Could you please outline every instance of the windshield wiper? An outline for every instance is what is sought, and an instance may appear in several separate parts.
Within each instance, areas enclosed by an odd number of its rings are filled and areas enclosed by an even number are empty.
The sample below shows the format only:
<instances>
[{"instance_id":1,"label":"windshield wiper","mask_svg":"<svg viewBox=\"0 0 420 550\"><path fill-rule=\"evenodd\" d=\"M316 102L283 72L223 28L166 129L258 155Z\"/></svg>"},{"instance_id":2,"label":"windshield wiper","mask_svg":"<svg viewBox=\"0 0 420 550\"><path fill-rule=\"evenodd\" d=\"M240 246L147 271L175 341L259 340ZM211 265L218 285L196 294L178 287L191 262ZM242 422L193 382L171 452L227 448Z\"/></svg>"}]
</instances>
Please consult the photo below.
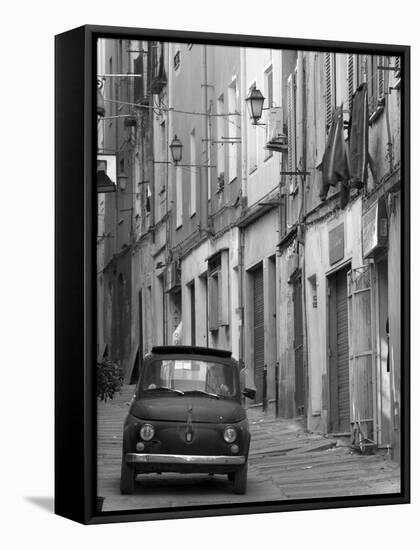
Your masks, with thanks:
<instances>
[{"instance_id":1,"label":"windshield wiper","mask_svg":"<svg viewBox=\"0 0 420 550\"><path fill-rule=\"evenodd\" d=\"M185 392L186 393L197 393L205 395L216 399L220 399L220 396L217 394L208 392L201 390L190 390Z\"/></svg>"},{"instance_id":2,"label":"windshield wiper","mask_svg":"<svg viewBox=\"0 0 420 550\"><path fill-rule=\"evenodd\" d=\"M162 386L155 386L157 387L150 388L145 391L152 391L161 390L168 391L179 394L180 395L184 395L184 392L180 390L168 387Z\"/></svg>"}]
</instances>

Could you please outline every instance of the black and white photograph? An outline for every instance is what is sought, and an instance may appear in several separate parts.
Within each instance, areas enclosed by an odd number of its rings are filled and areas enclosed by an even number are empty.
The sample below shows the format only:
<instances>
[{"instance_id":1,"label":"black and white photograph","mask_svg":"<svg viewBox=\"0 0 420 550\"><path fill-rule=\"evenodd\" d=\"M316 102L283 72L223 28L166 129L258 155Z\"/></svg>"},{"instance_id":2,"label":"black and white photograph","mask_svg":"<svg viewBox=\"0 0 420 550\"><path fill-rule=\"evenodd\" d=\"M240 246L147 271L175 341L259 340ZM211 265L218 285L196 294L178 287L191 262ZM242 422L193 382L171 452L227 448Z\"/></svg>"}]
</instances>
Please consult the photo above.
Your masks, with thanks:
<instances>
[{"instance_id":1,"label":"black and white photograph","mask_svg":"<svg viewBox=\"0 0 420 550\"><path fill-rule=\"evenodd\" d=\"M403 67L401 55L377 47L321 49L222 44L120 37L96 39L96 334L97 490L98 512L169 509L393 495L400 495L404 396L401 390L402 324L401 316L403 189Z\"/></svg>"}]
</instances>

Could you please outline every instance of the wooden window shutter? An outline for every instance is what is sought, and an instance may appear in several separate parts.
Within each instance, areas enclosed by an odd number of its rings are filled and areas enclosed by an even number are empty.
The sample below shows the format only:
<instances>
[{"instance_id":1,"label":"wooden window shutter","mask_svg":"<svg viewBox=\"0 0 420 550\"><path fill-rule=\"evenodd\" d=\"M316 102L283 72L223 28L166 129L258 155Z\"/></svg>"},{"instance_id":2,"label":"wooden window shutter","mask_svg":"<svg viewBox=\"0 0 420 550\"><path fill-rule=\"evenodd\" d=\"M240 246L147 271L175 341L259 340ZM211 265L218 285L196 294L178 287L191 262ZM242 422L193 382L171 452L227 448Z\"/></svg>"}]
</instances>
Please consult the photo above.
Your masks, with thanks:
<instances>
[{"instance_id":1,"label":"wooden window shutter","mask_svg":"<svg viewBox=\"0 0 420 550\"><path fill-rule=\"evenodd\" d=\"M395 56L394 61L395 73L394 73L396 78L399 78L401 74L401 57L399 56Z\"/></svg>"},{"instance_id":2,"label":"wooden window shutter","mask_svg":"<svg viewBox=\"0 0 420 550\"><path fill-rule=\"evenodd\" d=\"M296 171L297 166L296 157L297 153L296 140L296 99L295 76L293 72L288 78L287 89L287 102L288 114L287 118L288 136L288 148L287 167L287 171L292 172ZM289 188L292 193L296 186L297 176L288 175Z\"/></svg>"},{"instance_id":3,"label":"wooden window shutter","mask_svg":"<svg viewBox=\"0 0 420 550\"><path fill-rule=\"evenodd\" d=\"M208 312L209 330L212 331L218 330L218 315L219 303L218 280L218 273L214 273L208 277Z\"/></svg>"},{"instance_id":4,"label":"wooden window shutter","mask_svg":"<svg viewBox=\"0 0 420 550\"><path fill-rule=\"evenodd\" d=\"M144 94L143 85L144 79L143 70L143 56L141 53L134 61L134 74L142 76L139 78L134 78L134 102L136 103L140 102L143 98Z\"/></svg>"},{"instance_id":5,"label":"wooden window shutter","mask_svg":"<svg viewBox=\"0 0 420 550\"><path fill-rule=\"evenodd\" d=\"M371 276L369 264L358 268L350 270L347 275L348 291L348 307L349 321L348 325L349 335L349 367L350 389L350 421L353 427L354 433L361 437L373 440L375 435L373 401L374 394L373 381L374 357L372 331L371 294Z\"/></svg>"},{"instance_id":6,"label":"wooden window shutter","mask_svg":"<svg viewBox=\"0 0 420 550\"><path fill-rule=\"evenodd\" d=\"M348 105L350 110L352 106L352 97L357 85L356 74L357 76L357 67L355 58L354 54L347 54L347 70L348 92Z\"/></svg>"},{"instance_id":7,"label":"wooden window shutter","mask_svg":"<svg viewBox=\"0 0 420 550\"><path fill-rule=\"evenodd\" d=\"M331 125L333 112L336 105L335 88L335 53L325 53L325 102L326 124L327 128Z\"/></svg>"},{"instance_id":8,"label":"wooden window shutter","mask_svg":"<svg viewBox=\"0 0 420 550\"><path fill-rule=\"evenodd\" d=\"M219 306L218 319L219 325L224 326L229 325L229 250L225 250L221 252L221 264L219 278Z\"/></svg>"},{"instance_id":9,"label":"wooden window shutter","mask_svg":"<svg viewBox=\"0 0 420 550\"><path fill-rule=\"evenodd\" d=\"M384 64L384 57L382 56L377 56L376 59L377 60L376 65L378 83L377 92L377 100L379 100L384 97L384 69L382 68Z\"/></svg>"}]
</instances>

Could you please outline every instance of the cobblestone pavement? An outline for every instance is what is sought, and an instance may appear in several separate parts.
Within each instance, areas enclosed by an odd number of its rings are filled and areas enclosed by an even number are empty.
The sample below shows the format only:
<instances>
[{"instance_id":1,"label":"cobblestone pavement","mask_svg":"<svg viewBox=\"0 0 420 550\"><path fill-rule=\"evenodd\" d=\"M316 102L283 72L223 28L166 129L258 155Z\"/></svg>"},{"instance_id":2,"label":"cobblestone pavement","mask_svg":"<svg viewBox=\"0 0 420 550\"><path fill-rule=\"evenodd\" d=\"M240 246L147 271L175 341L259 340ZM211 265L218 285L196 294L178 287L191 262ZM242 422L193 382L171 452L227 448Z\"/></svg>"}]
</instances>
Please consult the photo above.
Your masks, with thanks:
<instances>
[{"instance_id":1,"label":"cobblestone pavement","mask_svg":"<svg viewBox=\"0 0 420 550\"><path fill-rule=\"evenodd\" d=\"M341 441L307 432L298 420L276 419L272 413L263 414L260 409L252 408L248 409L251 434L251 444L249 460L248 487L246 495L234 495L226 476L210 476L203 474L190 475L170 474L138 476L135 495L119 495L122 425L128 409L127 404L133 392L133 386L125 386L115 399L106 403L98 403L98 495L105 497L103 511L186 506L197 506L205 504L223 504L375 494L396 493L400 490L399 467L384 453L361 455Z\"/></svg>"}]
</instances>

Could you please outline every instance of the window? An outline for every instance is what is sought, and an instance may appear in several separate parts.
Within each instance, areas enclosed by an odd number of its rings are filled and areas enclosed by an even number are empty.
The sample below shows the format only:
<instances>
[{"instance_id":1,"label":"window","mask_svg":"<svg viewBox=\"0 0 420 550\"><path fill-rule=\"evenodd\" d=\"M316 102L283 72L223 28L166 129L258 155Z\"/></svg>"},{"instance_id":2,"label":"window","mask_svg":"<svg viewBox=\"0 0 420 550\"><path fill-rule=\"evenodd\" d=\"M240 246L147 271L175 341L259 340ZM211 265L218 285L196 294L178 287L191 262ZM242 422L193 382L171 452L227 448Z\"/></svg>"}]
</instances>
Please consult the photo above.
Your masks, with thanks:
<instances>
[{"instance_id":1,"label":"window","mask_svg":"<svg viewBox=\"0 0 420 550\"><path fill-rule=\"evenodd\" d=\"M333 113L336 107L343 105L344 119L348 120L349 105L348 98L349 100L348 58L347 54L326 53L324 58L325 80L325 115L327 132L332 122Z\"/></svg>"},{"instance_id":2,"label":"window","mask_svg":"<svg viewBox=\"0 0 420 550\"><path fill-rule=\"evenodd\" d=\"M332 122L332 117L334 108L336 104L335 71L335 53L326 53L325 56L325 120L327 128L329 128Z\"/></svg>"},{"instance_id":3,"label":"window","mask_svg":"<svg viewBox=\"0 0 420 550\"><path fill-rule=\"evenodd\" d=\"M176 228L178 229L182 224L182 216L183 212L182 207L182 202L183 198L182 191L182 170L180 166L175 167L176 176L175 181L176 179Z\"/></svg>"},{"instance_id":4,"label":"window","mask_svg":"<svg viewBox=\"0 0 420 550\"><path fill-rule=\"evenodd\" d=\"M133 73L141 76L133 78L134 82L133 87L133 101L136 103L140 103L144 96L144 78L143 74L144 70L143 65L143 54L140 53L134 60L133 65Z\"/></svg>"},{"instance_id":5,"label":"window","mask_svg":"<svg viewBox=\"0 0 420 550\"><path fill-rule=\"evenodd\" d=\"M266 106L268 110L274 106L273 97L273 78L272 65L265 72L264 76L265 78L265 88L266 102L267 100ZM271 150L265 150L265 159L272 157L273 153ZM268 116L269 110L266 111L267 115L265 121L267 125L267 131L268 129ZM270 141L267 138L266 141Z\"/></svg>"},{"instance_id":6,"label":"window","mask_svg":"<svg viewBox=\"0 0 420 550\"><path fill-rule=\"evenodd\" d=\"M228 250L224 250L208 259L208 310L209 330L214 331L218 330L220 326L225 326L229 324L229 305L228 301L229 297L228 262Z\"/></svg>"},{"instance_id":7,"label":"window","mask_svg":"<svg viewBox=\"0 0 420 550\"><path fill-rule=\"evenodd\" d=\"M240 135L239 130L239 117L231 113L238 113L238 103L237 82L235 77L228 88L228 109L229 115L227 120L228 124L227 125L228 149L229 171L229 184L237 177L238 151L238 146L236 142Z\"/></svg>"},{"instance_id":8,"label":"window","mask_svg":"<svg viewBox=\"0 0 420 550\"><path fill-rule=\"evenodd\" d=\"M222 116L225 112L224 105L224 96L225 95L221 94L218 99L217 104L217 114L220 116L217 116L217 141L221 143L216 143L217 149L217 175L218 179L224 178L225 170L225 146L222 142L222 138L225 134L226 117Z\"/></svg>"},{"instance_id":9,"label":"window","mask_svg":"<svg viewBox=\"0 0 420 550\"><path fill-rule=\"evenodd\" d=\"M352 101L352 97L357 88L364 80L364 66L362 56L353 54L347 54L347 73L348 91L348 95L347 99L349 108L351 111Z\"/></svg>"},{"instance_id":10,"label":"window","mask_svg":"<svg viewBox=\"0 0 420 550\"><path fill-rule=\"evenodd\" d=\"M141 391L148 392L159 392L164 391L167 396L167 391L171 389L173 393L193 392L196 391L214 393L222 397L228 397L236 395L239 389L238 378L234 367L213 361L197 360L186 358L180 359L172 359L156 360L148 364L141 375Z\"/></svg>"},{"instance_id":11,"label":"window","mask_svg":"<svg viewBox=\"0 0 420 550\"><path fill-rule=\"evenodd\" d=\"M194 280L189 283L188 287L189 291L190 307L190 342L192 346L196 346L196 309L195 288L195 284Z\"/></svg>"},{"instance_id":12,"label":"window","mask_svg":"<svg viewBox=\"0 0 420 550\"><path fill-rule=\"evenodd\" d=\"M115 115L116 110L115 107L116 104L113 101L115 96L114 95L114 78L110 77L108 81L109 83L110 84L106 87L109 89L109 95L110 103L109 108L111 116ZM109 73L113 75L113 59L111 56L109 59ZM112 119L109 119L108 123L110 127L112 124ZM106 82L106 78L104 78L104 86Z\"/></svg>"},{"instance_id":13,"label":"window","mask_svg":"<svg viewBox=\"0 0 420 550\"><path fill-rule=\"evenodd\" d=\"M180 65L180 50L177 50L174 56L174 69L177 70L179 69Z\"/></svg>"},{"instance_id":14,"label":"window","mask_svg":"<svg viewBox=\"0 0 420 550\"><path fill-rule=\"evenodd\" d=\"M193 216L196 212L196 198L197 176L197 168L195 165L197 164L196 151L196 143L195 128L190 135L190 165L191 163L190 172L190 216Z\"/></svg>"},{"instance_id":15,"label":"window","mask_svg":"<svg viewBox=\"0 0 420 550\"><path fill-rule=\"evenodd\" d=\"M368 94L368 102L369 114L370 116L378 114L381 112L384 106L385 97L384 80L384 70L385 60L384 56L367 56L366 67L366 71Z\"/></svg>"}]
</instances>

